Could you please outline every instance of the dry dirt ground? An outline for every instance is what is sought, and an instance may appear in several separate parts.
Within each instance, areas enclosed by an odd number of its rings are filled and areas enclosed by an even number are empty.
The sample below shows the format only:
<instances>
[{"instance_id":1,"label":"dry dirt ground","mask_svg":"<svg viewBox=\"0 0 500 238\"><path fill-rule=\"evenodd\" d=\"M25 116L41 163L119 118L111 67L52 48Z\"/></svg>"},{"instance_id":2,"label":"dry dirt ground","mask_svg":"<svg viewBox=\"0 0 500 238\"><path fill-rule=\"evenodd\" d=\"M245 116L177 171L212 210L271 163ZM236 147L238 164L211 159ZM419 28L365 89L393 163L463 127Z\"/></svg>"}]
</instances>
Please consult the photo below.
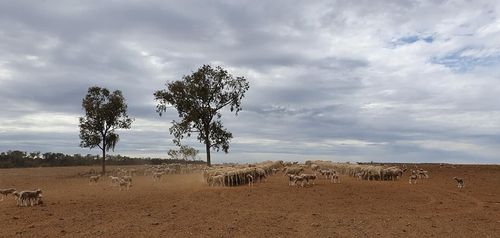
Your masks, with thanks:
<instances>
[{"instance_id":1,"label":"dry dirt ground","mask_svg":"<svg viewBox=\"0 0 500 238\"><path fill-rule=\"evenodd\" d=\"M134 176L134 184L130 191L119 191L117 187L111 187L109 179L103 179L96 185L88 185L88 179L76 176L77 172L90 171L88 167L15 169L0 169L0 188L14 187L20 190L39 188L43 190L45 206L17 207L12 197L0 202L0 237L248 237L500 237L500 166L488 166L464 165L452 167L448 165L443 167L437 166L421 166L430 172L430 179L418 181L417 185L408 185L408 173L399 181L359 181L353 178L341 176L341 184L333 184L321 177L314 186L303 188L289 187L287 179L281 173L271 177L265 182L257 184L253 187L209 187L202 183L202 176L198 174L182 175L168 175L160 182L153 183L151 176ZM453 176L465 177L465 189L459 190L453 180Z\"/></svg>"}]
</instances>

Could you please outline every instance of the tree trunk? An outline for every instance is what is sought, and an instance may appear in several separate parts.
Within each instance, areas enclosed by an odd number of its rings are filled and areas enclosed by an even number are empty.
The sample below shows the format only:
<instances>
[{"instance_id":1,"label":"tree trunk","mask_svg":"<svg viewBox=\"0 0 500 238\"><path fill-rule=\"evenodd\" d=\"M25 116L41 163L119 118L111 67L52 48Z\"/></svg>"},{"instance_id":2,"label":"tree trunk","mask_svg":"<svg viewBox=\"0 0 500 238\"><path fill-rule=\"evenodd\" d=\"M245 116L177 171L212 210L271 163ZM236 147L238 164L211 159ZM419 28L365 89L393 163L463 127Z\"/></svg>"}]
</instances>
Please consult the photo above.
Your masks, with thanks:
<instances>
[{"instance_id":1,"label":"tree trunk","mask_svg":"<svg viewBox=\"0 0 500 238\"><path fill-rule=\"evenodd\" d=\"M206 147L207 161L207 166L211 167L211 162L210 151L210 147L211 147L209 139L206 139L205 142Z\"/></svg>"},{"instance_id":2,"label":"tree trunk","mask_svg":"<svg viewBox=\"0 0 500 238\"><path fill-rule=\"evenodd\" d=\"M102 154L103 154L102 159L102 175L105 176L105 158L106 152L105 154L106 149L106 145L104 141L103 143Z\"/></svg>"},{"instance_id":3,"label":"tree trunk","mask_svg":"<svg viewBox=\"0 0 500 238\"><path fill-rule=\"evenodd\" d=\"M211 147L210 138L210 128L209 121L207 124L206 122L204 127L205 135L205 142L206 148L207 162L207 166L211 167L211 162L210 151Z\"/></svg>"}]
</instances>

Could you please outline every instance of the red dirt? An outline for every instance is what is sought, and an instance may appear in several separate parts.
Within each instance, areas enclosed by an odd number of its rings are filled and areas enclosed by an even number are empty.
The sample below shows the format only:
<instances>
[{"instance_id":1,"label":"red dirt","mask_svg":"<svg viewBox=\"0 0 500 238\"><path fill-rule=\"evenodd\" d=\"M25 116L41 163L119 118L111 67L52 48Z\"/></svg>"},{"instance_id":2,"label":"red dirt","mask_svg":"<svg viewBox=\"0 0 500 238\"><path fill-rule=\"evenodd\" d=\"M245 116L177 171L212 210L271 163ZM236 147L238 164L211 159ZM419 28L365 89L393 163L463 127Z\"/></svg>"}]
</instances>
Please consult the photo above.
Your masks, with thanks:
<instances>
[{"instance_id":1,"label":"red dirt","mask_svg":"<svg viewBox=\"0 0 500 238\"><path fill-rule=\"evenodd\" d=\"M97 185L89 185L86 178L76 176L77 172L89 171L89 167L19 169L0 169L0 188L14 187L20 190L39 188L43 190L45 206L17 207L12 197L0 202L0 237L97 237L308 237L500 237L500 166L461 165L454 168L448 165L443 167L437 166L421 166L430 172L430 179L418 181L416 185L408 185L408 173L399 181L359 181L353 178L341 176L341 184L332 184L322 178L313 186L305 188L289 187L287 178L280 174L270 177L265 183L256 183L254 187L207 187L199 174L165 176L161 182L153 183L151 176L134 176L134 184L130 191L118 191L118 187L111 187L108 179L101 180ZM465 188L459 191L452 176L459 176L465 178Z\"/></svg>"}]
</instances>

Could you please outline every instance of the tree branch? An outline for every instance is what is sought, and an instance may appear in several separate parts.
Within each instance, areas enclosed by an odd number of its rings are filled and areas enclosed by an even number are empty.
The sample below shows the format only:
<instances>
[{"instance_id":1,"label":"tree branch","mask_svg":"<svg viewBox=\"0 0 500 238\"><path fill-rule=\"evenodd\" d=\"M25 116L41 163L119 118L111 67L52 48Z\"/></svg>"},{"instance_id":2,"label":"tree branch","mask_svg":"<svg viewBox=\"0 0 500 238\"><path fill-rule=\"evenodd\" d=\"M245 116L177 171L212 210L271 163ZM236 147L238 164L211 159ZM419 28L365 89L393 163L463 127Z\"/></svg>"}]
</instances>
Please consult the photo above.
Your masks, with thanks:
<instances>
[{"instance_id":1,"label":"tree branch","mask_svg":"<svg viewBox=\"0 0 500 238\"><path fill-rule=\"evenodd\" d=\"M230 104L231 104L231 100L230 99L227 103L223 104L220 106L216 108L216 112L217 111L221 109Z\"/></svg>"}]
</instances>

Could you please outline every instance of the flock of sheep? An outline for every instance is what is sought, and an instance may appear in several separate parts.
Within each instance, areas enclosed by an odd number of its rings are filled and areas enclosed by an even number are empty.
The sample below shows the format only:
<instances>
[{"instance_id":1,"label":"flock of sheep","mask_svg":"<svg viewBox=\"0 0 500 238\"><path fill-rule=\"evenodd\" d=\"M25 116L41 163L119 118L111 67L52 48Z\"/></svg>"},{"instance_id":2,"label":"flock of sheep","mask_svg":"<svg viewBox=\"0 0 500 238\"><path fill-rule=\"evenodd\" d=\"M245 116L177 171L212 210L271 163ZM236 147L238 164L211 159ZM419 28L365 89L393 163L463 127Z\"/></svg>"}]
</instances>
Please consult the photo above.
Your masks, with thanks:
<instances>
[{"instance_id":1,"label":"flock of sheep","mask_svg":"<svg viewBox=\"0 0 500 238\"><path fill-rule=\"evenodd\" d=\"M194 165L168 164L162 164L160 165L146 165L142 168L134 168L130 169L116 168L111 170L107 173L112 186L118 186L120 191L123 189L129 190L132 185L132 177L140 175L146 176L151 175L153 182L159 181L164 174L180 174L191 173L195 172L200 171L202 167L198 165ZM97 184L101 177L101 174L93 175L96 171L92 171L89 173L84 173L84 175L89 175L89 184Z\"/></svg>"},{"instance_id":2,"label":"flock of sheep","mask_svg":"<svg viewBox=\"0 0 500 238\"><path fill-rule=\"evenodd\" d=\"M272 162L274 161L267 161L259 163L248 165L238 165L226 167L208 167L203 170L203 176L208 185L213 186L232 186L247 185L252 186L256 182L261 182L265 180L268 176L276 173L278 169L282 167L282 161Z\"/></svg>"},{"instance_id":3,"label":"flock of sheep","mask_svg":"<svg viewBox=\"0 0 500 238\"><path fill-rule=\"evenodd\" d=\"M416 168L417 166L410 170L404 164L402 167L365 164L336 163L329 161L318 161L306 161L304 165L297 162L267 161L255 164L225 166L204 168L203 173L204 179L209 186L227 186L252 185L256 182L265 180L268 176L276 174L278 172L283 172L288 179L289 186L298 186L303 187L307 185L314 185L316 180L320 175L334 183L340 183L340 175L354 177L360 180L396 181L401 179L404 172L409 171L409 184L416 184L417 179L429 179L429 172L425 170ZM464 183L462 178L454 178L457 182L459 188L463 188ZM305 169L310 169L313 173L304 173Z\"/></svg>"},{"instance_id":4,"label":"flock of sheep","mask_svg":"<svg viewBox=\"0 0 500 238\"><path fill-rule=\"evenodd\" d=\"M229 166L206 167L198 165L182 165L178 164L146 165L141 168L126 169L118 168L112 170L107 173L112 186L118 186L120 191L123 189L129 190L132 185L133 177L138 175L151 176L154 183L160 180L164 174L195 173L202 173L205 182L210 186L236 186L245 185L252 186L257 182L265 181L267 177L282 172L288 179L288 185L291 186L303 187L307 185L315 185L315 181L320 175L334 183L340 183L339 175L355 177L359 180L366 180L395 181L400 180L404 172L409 171L405 164L401 167L364 164L336 163L329 161L306 161L303 165L297 162L267 161L255 164L239 165L234 164ZM12 195L17 202L17 206L31 206L43 204L42 197L42 192L40 189L17 192L13 187L8 189L0 189L1 201L9 195ZM414 184L420 179L425 179L429 178L429 172L418 168L415 166L411 171L409 178L409 183ZM101 177L94 170L87 173L79 174L88 177L90 185L97 184ZM464 180L461 178L453 177L459 189L464 188ZM304 173L305 169L310 169L313 173Z\"/></svg>"},{"instance_id":5,"label":"flock of sheep","mask_svg":"<svg viewBox=\"0 0 500 238\"><path fill-rule=\"evenodd\" d=\"M0 201L2 201L10 195L12 195L16 201L18 206L28 206L41 205L43 204L42 197L42 192L40 189L32 190L27 190L18 192L16 189L12 188L7 188L9 189L0 189L0 195L2 195L2 199Z\"/></svg>"}]
</instances>

